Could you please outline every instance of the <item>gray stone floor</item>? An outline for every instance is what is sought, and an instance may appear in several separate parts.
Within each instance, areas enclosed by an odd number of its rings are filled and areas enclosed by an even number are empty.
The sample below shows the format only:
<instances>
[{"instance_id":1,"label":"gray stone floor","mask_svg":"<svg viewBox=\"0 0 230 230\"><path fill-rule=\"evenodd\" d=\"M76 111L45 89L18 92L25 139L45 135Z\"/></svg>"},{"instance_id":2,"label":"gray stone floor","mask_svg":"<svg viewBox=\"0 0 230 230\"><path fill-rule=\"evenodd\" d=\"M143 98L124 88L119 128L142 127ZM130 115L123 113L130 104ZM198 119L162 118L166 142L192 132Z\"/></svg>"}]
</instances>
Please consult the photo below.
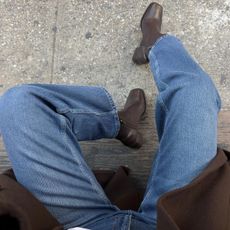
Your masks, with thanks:
<instances>
[{"instance_id":1,"label":"gray stone floor","mask_svg":"<svg viewBox=\"0 0 230 230\"><path fill-rule=\"evenodd\" d=\"M135 66L131 60L133 52L141 37L139 23L141 17L146 7L151 1L147 0L99 0L95 1L81 0L0 0L0 13L1 17L0 26L0 94L4 93L7 89L19 83L54 83L92 85L101 85L106 87L112 95L118 107L122 106L130 89L137 87L145 89L149 106L147 119L143 121L140 127L145 139L145 145L139 150L132 150L122 145L115 140L103 140L98 142L82 143L82 149L91 168L116 168L119 164L128 165L133 171L133 176L138 182L140 187L144 187L154 153L157 147L157 139L153 117L155 96L157 92L148 66ZM220 92L222 98L223 110L230 108L230 48L230 0L177 0L173 1L165 0L159 0L165 9L164 13L163 30L176 35L182 40L191 54L211 76ZM3 156L1 161L2 171L8 163L2 143L0 149Z\"/></svg>"}]
</instances>

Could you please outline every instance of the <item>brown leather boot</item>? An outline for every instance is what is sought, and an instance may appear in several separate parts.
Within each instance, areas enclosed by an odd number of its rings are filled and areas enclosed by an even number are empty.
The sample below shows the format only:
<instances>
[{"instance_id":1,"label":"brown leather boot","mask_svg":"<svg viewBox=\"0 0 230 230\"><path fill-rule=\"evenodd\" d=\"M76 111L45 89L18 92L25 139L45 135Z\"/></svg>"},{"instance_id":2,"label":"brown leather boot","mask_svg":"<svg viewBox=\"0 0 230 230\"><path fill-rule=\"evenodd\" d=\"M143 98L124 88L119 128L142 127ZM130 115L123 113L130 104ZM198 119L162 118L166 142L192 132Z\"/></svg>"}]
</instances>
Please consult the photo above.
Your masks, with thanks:
<instances>
[{"instance_id":1,"label":"brown leather boot","mask_svg":"<svg viewBox=\"0 0 230 230\"><path fill-rule=\"evenodd\" d=\"M139 64L137 65L145 64L149 62L148 58L148 54L151 48L154 44L158 38L159 38L164 35L162 34L161 33L161 29L163 12L163 8L160 4L153 2L147 8L143 16L142 17L140 25L143 37L139 47L137 47L134 53L133 58L134 63Z\"/></svg>"},{"instance_id":2,"label":"brown leather boot","mask_svg":"<svg viewBox=\"0 0 230 230\"><path fill-rule=\"evenodd\" d=\"M143 138L141 134L137 131L137 126L141 119L143 119L146 109L146 104L145 95L143 90L138 88L130 91L129 95L125 104L124 109L118 112L119 118L121 123L120 130L117 137L116 138L122 142L124 144L132 148L139 148L142 146L143 142Z\"/></svg>"}]
</instances>

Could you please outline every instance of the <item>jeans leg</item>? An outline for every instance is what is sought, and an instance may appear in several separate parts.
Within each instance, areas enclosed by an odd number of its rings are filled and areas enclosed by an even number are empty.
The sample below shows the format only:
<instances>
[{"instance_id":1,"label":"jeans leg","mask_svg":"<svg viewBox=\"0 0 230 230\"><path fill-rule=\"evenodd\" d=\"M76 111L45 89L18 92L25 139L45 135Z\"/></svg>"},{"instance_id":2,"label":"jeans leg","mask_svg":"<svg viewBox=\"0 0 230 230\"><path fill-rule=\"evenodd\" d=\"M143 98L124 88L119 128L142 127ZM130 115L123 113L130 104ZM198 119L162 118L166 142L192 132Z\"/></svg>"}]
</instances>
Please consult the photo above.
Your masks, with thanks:
<instances>
[{"instance_id":1,"label":"jeans leg","mask_svg":"<svg viewBox=\"0 0 230 230\"><path fill-rule=\"evenodd\" d=\"M179 40L172 36L166 35L157 41L156 45L151 50L149 56L150 64L159 93L156 106L156 122L159 139L159 148L153 165L144 200L140 208L141 213L156 221L157 218L156 207L157 202L160 196L169 191L184 186L193 180L207 165L212 160L216 153L217 147L217 126L218 112L220 108L220 98L216 89L210 78L190 56L185 49Z\"/></svg>"},{"instance_id":2,"label":"jeans leg","mask_svg":"<svg viewBox=\"0 0 230 230\"><path fill-rule=\"evenodd\" d=\"M108 93L103 88L95 87L52 85L24 85L15 87L6 92L0 99L0 129L3 137L4 143L14 170L17 180L42 202L46 207L58 220L62 224L67 228L77 226L83 226L101 217L114 212L117 208L110 203L91 171L84 160L78 141L83 140L89 140L103 138L111 138L116 136L119 130L119 122L117 112L112 100Z\"/></svg>"}]
</instances>

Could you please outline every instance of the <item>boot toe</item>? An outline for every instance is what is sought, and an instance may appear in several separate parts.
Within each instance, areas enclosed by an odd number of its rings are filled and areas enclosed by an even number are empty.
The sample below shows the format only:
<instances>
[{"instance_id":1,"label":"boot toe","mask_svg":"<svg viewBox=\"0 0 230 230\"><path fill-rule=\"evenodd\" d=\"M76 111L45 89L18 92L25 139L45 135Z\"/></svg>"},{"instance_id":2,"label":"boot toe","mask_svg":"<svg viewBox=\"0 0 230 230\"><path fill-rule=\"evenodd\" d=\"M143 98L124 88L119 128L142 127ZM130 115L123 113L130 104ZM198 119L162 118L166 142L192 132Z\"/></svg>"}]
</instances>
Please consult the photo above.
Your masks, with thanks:
<instances>
[{"instance_id":1,"label":"boot toe","mask_svg":"<svg viewBox=\"0 0 230 230\"><path fill-rule=\"evenodd\" d=\"M140 25L142 29L142 22L146 19L156 19L158 22L160 27L161 27L163 12L163 7L159 4L155 2L154 2L150 4L147 8L145 12L142 17Z\"/></svg>"}]
</instances>

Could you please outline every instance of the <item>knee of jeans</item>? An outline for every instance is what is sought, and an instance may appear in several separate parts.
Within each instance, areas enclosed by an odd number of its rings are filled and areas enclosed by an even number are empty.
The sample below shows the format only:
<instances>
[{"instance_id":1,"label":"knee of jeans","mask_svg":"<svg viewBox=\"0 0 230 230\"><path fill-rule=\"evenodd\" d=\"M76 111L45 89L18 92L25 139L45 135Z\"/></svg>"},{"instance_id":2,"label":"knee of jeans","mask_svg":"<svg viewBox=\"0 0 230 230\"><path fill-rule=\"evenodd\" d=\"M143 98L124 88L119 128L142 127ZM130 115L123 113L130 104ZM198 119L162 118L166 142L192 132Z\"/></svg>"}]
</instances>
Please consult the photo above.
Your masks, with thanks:
<instances>
[{"instance_id":1,"label":"knee of jeans","mask_svg":"<svg viewBox=\"0 0 230 230\"><path fill-rule=\"evenodd\" d=\"M30 108L32 102L31 93L33 90L31 86L26 84L22 85L19 85L11 88L3 94L0 99L0 119L3 122L11 121L17 117L19 117L21 113L26 112L24 111Z\"/></svg>"},{"instance_id":2,"label":"knee of jeans","mask_svg":"<svg viewBox=\"0 0 230 230\"><path fill-rule=\"evenodd\" d=\"M209 76L202 76L204 77L194 78L190 81L186 85L184 89L186 91L187 95L190 95L191 99L196 100L204 101L204 103L214 103L220 109L221 104L221 100L217 90L213 82Z\"/></svg>"}]
</instances>

